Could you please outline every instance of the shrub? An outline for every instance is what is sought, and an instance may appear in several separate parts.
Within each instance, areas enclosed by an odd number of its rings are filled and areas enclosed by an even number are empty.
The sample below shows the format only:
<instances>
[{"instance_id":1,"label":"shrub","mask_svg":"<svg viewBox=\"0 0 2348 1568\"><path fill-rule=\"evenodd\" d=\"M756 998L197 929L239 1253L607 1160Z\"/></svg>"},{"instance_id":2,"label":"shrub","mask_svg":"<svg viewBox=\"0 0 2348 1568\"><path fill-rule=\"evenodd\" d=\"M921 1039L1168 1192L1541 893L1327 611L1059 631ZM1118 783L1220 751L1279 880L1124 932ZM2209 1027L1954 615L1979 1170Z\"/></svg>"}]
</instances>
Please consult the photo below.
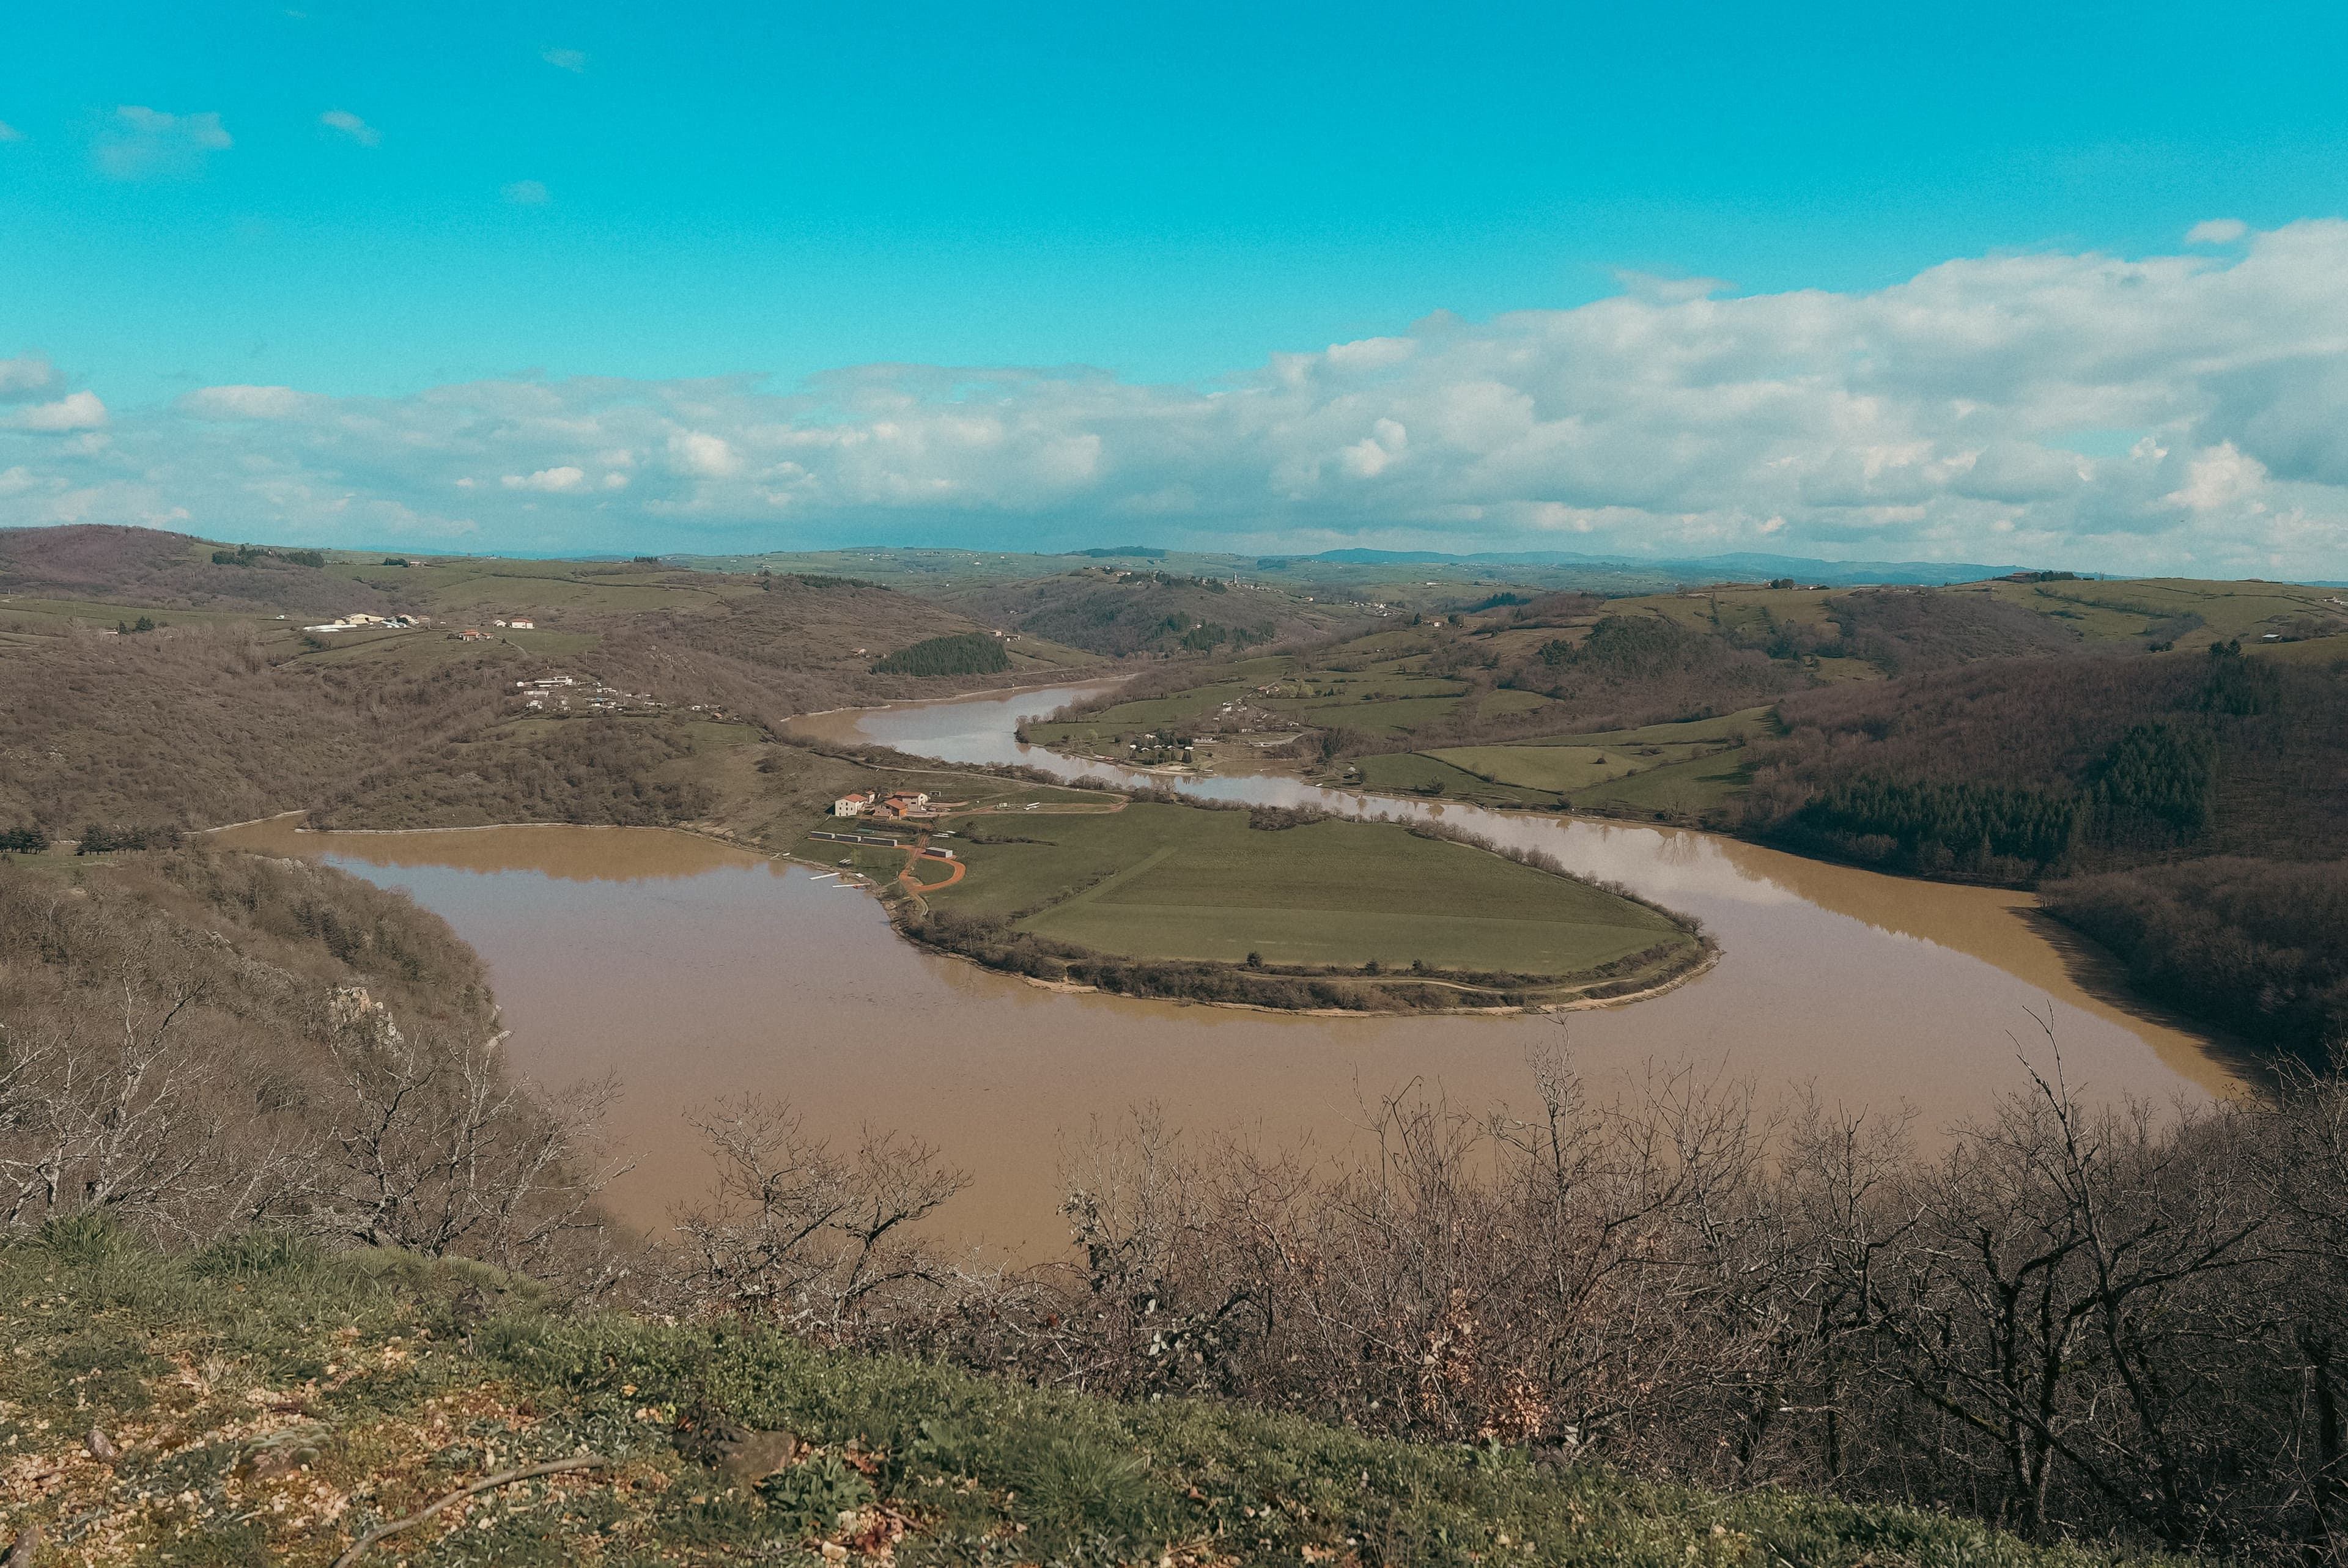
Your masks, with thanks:
<instances>
[{"instance_id":1,"label":"shrub","mask_svg":"<svg viewBox=\"0 0 2348 1568\"><path fill-rule=\"evenodd\" d=\"M765 1497L772 1510L803 1528L828 1528L839 1514L860 1509L873 1499L872 1488L862 1474L836 1455L824 1452L759 1481L757 1489Z\"/></svg>"}]
</instances>

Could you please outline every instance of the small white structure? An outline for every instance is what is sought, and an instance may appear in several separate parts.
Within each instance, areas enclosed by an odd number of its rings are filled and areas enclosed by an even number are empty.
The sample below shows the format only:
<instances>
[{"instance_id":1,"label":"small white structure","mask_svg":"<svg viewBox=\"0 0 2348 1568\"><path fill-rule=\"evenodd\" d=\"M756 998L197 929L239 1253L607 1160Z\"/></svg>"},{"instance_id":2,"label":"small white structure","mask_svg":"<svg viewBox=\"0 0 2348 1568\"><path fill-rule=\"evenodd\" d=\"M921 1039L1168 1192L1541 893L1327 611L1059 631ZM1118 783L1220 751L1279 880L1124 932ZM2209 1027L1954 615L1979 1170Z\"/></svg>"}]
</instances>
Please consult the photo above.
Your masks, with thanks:
<instances>
[{"instance_id":1,"label":"small white structure","mask_svg":"<svg viewBox=\"0 0 2348 1568\"><path fill-rule=\"evenodd\" d=\"M511 629L529 630L534 630L534 620L528 619L515 619L507 623Z\"/></svg>"},{"instance_id":2,"label":"small white structure","mask_svg":"<svg viewBox=\"0 0 2348 1568\"><path fill-rule=\"evenodd\" d=\"M838 798L834 803L832 810L834 815L839 817L854 817L862 815L873 804L874 797L871 794L860 792Z\"/></svg>"}]
</instances>

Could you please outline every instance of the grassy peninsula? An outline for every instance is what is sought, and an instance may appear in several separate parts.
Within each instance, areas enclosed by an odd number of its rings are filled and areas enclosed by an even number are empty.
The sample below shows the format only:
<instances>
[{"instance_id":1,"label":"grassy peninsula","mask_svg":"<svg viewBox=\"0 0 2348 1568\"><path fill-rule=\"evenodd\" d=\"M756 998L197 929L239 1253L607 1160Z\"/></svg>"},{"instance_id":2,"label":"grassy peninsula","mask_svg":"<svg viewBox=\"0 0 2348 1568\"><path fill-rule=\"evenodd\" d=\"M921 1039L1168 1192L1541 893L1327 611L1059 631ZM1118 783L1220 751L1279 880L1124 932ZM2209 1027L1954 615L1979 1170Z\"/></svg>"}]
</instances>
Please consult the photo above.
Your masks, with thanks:
<instances>
[{"instance_id":1,"label":"grassy peninsula","mask_svg":"<svg viewBox=\"0 0 2348 1568\"><path fill-rule=\"evenodd\" d=\"M922 907L902 922L916 938L1017 973L1138 994L1289 1008L1397 1010L1554 1005L1613 999L1666 983L1703 962L1709 950L1699 934L1676 917L1627 896L1570 876L1542 857L1516 858L1416 826L1343 820L1275 808L1224 810L1171 798L1135 800L1086 814L996 813L953 817L960 870L952 882L921 891Z\"/></svg>"}]
</instances>

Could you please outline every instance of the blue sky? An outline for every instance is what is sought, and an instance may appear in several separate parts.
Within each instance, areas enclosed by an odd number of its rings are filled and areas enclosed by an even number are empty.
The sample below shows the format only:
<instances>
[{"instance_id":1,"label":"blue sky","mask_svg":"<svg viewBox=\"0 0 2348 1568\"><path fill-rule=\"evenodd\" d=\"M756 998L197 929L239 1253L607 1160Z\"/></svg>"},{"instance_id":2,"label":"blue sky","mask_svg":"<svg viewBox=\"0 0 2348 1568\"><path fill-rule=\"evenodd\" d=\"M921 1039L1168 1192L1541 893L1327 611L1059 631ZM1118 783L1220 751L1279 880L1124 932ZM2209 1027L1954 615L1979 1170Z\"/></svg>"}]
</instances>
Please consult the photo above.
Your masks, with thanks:
<instances>
[{"instance_id":1,"label":"blue sky","mask_svg":"<svg viewBox=\"0 0 2348 1568\"><path fill-rule=\"evenodd\" d=\"M1635 521L1703 513L1725 548L1739 526L1829 554L1894 545L1936 554L1993 543L1990 514L1856 528L1757 497L1735 525L1715 496L1610 495L1582 474L1527 474L1517 494L1424 484L1406 505L1298 509L1267 459L1260 497L1217 477L1026 500L950 475L779 502L650 490L651 449L695 425L675 388L723 376L726 398L775 398L750 425L873 418L870 400L839 396L838 372L864 365L1079 368L1168 395L1262 389L1277 356L1623 300L1685 302L1663 280L1719 280L1718 298L1885 300L1946 262L2053 256L2232 264L2264 234L2348 213L2348 6L1508 6L360 5L306 4L16 7L0 29L0 355L49 404L83 393L105 405L102 428L57 416L0 454L0 522L60 520L58 496L92 516L324 526L323 514L221 492L220 431L188 432L186 398L209 387L266 387L371 407L472 388L624 381L675 429L633 437L596 518L524 518L448 504L458 479L340 454L304 480L488 538L800 542L1130 530L1128 516L1232 539L1519 538L1557 507L1634 543ZM2230 443L2270 475L2330 484L2325 456L2259 456L2204 409L2176 431L2179 465ZM596 467L592 453L545 446L475 480L548 507L531 474ZM2122 423L2066 437L2112 462L2159 423L2140 398ZM2116 524L2013 516L2033 541L2097 548ZM766 473L748 434L718 432L742 461L672 476L712 481ZM970 397L964 378L927 376L910 396L934 413ZM1019 418L1066 417L998 386L980 399ZM1365 408L1341 455L1404 411ZM2274 544L2297 559L2338 544L2302 531ZM2191 536L2139 551L2147 565L2190 553Z\"/></svg>"}]
</instances>

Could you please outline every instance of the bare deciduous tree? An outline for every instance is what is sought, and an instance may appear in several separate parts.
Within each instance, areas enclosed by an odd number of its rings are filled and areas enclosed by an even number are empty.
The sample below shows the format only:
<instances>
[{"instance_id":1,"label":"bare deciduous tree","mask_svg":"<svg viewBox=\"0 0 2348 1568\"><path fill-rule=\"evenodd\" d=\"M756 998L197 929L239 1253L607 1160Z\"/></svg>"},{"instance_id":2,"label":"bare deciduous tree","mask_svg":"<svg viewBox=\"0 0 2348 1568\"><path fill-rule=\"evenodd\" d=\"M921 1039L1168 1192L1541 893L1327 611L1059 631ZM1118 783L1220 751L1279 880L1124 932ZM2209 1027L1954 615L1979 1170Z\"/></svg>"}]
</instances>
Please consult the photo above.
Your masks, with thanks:
<instances>
[{"instance_id":1,"label":"bare deciduous tree","mask_svg":"<svg viewBox=\"0 0 2348 1568\"><path fill-rule=\"evenodd\" d=\"M800 1115L786 1102L750 1097L719 1104L698 1122L717 1159L718 1173L710 1205L679 1213L676 1225L693 1258L680 1283L688 1298L704 1307L749 1311L833 1339L853 1339L859 1327L889 1307L947 1286L954 1274L913 1235L918 1224L966 1184L965 1175L942 1166L929 1146L867 1131L851 1153L836 1154L828 1140L809 1134Z\"/></svg>"}]
</instances>

